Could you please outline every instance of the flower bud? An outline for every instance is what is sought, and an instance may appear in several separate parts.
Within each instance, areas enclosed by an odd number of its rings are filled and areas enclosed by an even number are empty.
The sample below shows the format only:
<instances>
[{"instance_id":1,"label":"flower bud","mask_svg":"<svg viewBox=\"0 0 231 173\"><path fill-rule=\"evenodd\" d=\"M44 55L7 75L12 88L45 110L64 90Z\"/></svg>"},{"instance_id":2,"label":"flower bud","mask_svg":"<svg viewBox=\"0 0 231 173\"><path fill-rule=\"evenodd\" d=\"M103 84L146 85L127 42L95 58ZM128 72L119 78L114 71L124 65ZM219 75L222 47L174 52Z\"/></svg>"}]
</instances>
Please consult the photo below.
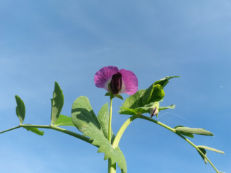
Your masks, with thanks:
<instances>
[{"instance_id":1,"label":"flower bud","mask_svg":"<svg viewBox=\"0 0 231 173\"><path fill-rule=\"evenodd\" d=\"M150 110L151 119L153 116L158 116L159 110L159 102L154 102L154 103L151 109Z\"/></svg>"}]
</instances>

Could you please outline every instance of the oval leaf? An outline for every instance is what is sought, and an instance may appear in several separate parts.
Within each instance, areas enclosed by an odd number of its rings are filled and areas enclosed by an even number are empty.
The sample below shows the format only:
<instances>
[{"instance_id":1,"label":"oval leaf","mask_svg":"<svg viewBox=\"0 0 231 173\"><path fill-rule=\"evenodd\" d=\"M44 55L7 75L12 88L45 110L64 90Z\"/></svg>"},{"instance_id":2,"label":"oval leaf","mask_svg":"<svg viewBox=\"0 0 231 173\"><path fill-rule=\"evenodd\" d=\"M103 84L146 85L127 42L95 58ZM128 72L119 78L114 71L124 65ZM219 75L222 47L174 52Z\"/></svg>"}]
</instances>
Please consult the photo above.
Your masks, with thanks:
<instances>
[{"instance_id":1,"label":"oval leaf","mask_svg":"<svg viewBox=\"0 0 231 173\"><path fill-rule=\"evenodd\" d=\"M194 135L190 133L182 132L178 133L180 132L175 132L177 133L191 138L194 138ZM174 127L175 129L179 127L185 127L181 125L176 126Z\"/></svg>"},{"instance_id":2,"label":"oval leaf","mask_svg":"<svg viewBox=\"0 0 231 173\"><path fill-rule=\"evenodd\" d=\"M23 101L17 94L15 97L17 105L16 108L16 113L20 121L20 124L22 124L24 120L25 116L25 106Z\"/></svg>"},{"instance_id":3,"label":"oval leaf","mask_svg":"<svg viewBox=\"0 0 231 173\"><path fill-rule=\"evenodd\" d=\"M44 131L40 131L38 128L32 127L22 127L25 128L27 130L32 132L38 135L43 136L44 135Z\"/></svg>"},{"instance_id":4,"label":"oval leaf","mask_svg":"<svg viewBox=\"0 0 231 173\"><path fill-rule=\"evenodd\" d=\"M55 81L55 85L53 93L53 98L51 100L52 109L51 114L51 120L52 124L55 123L55 122L58 118L62 109L64 102L64 96L62 91L58 83L56 82Z\"/></svg>"},{"instance_id":5,"label":"oval leaf","mask_svg":"<svg viewBox=\"0 0 231 173\"><path fill-rule=\"evenodd\" d=\"M213 136L213 134L211 132L201 128L196 128L182 127L177 127L175 128L177 133L180 133L185 134L183 133L191 134L204 135L209 136Z\"/></svg>"}]
</instances>

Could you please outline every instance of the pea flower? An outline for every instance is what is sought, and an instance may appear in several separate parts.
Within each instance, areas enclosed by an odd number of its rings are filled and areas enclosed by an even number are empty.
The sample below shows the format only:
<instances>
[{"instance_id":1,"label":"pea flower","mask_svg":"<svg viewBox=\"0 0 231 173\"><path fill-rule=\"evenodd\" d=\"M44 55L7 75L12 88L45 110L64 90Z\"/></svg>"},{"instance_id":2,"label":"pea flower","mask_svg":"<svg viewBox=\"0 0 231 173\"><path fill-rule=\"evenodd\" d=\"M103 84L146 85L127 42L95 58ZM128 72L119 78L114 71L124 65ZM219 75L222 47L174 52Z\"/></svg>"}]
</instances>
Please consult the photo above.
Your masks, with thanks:
<instances>
[{"instance_id":1,"label":"pea flower","mask_svg":"<svg viewBox=\"0 0 231 173\"><path fill-rule=\"evenodd\" d=\"M150 108L150 112L151 118L154 116L158 117L159 109L159 102L154 102L154 103L151 109Z\"/></svg>"},{"instance_id":2,"label":"pea flower","mask_svg":"<svg viewBox=\"0 0 231 173\"><path fill-rule=\"evenodd\" d=\"M128 70L123 69L119 70L116 66L107 66L100 69L100 70L95 73L94 80L96 87L105 89L110 93L117 95L121 93L126 93L130 95L134 94L137 91L138 87L138 81L136 75L132 72Z\"/></svg>"}]
</instances>

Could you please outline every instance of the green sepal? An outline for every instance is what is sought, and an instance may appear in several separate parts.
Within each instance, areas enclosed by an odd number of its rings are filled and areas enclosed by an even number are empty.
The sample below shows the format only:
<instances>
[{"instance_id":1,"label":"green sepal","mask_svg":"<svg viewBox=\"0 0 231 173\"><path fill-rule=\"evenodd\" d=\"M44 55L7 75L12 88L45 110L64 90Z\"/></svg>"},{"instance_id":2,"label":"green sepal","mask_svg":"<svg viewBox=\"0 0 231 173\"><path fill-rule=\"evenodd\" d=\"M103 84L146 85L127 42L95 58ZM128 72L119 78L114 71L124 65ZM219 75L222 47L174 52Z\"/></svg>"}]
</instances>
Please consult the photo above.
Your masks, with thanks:
<instances>
[{"instance_id":1,"label":"green sepal","mask_svg":"<svg viewBox=\"0 0 231 173\"><path fill-rule=\"evenodd\" d=\"M112 164L118 163L118 165L124 173L128 172L127 171L126 161L124 156L120 149L118 147L114 148L113 148L111 144L105 136L103 128L101 124L102 122L98 120L98 119L95 114L87 97L81 96L75 100L72 106L72 117L73 123L76 127L76 128L82 132L84 136L88 137L93 141L92 143L93 145L98 147L98 152L100 152L104 153L104 158L107 159L111 159ZM106 115L100 115L102 113L99 113L99 120L101 116L106 116L107 112L105 104L101 110ZM107 123L106 121L103 123Z\"/></svg>"},{"instance_id":2,"label":"green sepal","mask_svg":"<svg viewBox=\"0 0 231 173\"><path fill-rule=\"evenodd\" d=\"M54 124L59 117L61 111L64 103L64 96L62 91L58 83L56 81L55 84L53 94L53 98L51 100L51 106L52 106L51 110L52 108L51 113L51 123Z\"/></svg>"},{"instance_id":3,"label":"green sepal","mask_svg":"<svg viewBox=\"0 0 231 173\"><path fill-rule=\"evenodd\" d=\"M44 131L40 131L38 128L32 127L22 127L25 128L27 130L32 132L38 135L43 136L44 135Z\"/></svg>"},{"instance_id":4,"label":"green sepal","mask_svg":"<svg viewBox=\"0 0 231 173\"><path fill-rule=\"evenodd\" d=\"M123 100L123 97L121 95L117 94L113 94L109 92L108 91L105 95L105 96L109 96L111 98L117 97L118 98L122 100Z\"/></svg>"},{"instance_id":5,"label":"green sepal","mask_svg":"<svg viewBox=\"0 0 231 173\"><path fill-rule=\"evenodd\" d=\"M118 94L113 96L116 97L122 100L123 100L123 97L120 95Z\"/></svg>"},{"instance_id":6,"label":"green sepal","mask_svg":"<svg viewBox=\"0 0 231 173\"><path fill-rule=\"evenodd\" d=\"M108 92L104 95L107 96L113 97L113 94L109 92Z\"/></svg>"},{"instance_id":7,"label":"green sepal","mask_svg":"<svg viewBox=\"0 0 231 173\"><path fill-rule=\"evenodd\" d=\"M22 99L17 95L15 95L16 102L17 104L16 109L16 113L20 121L20 124L22 124L25 118L25 105Z\"/></svg>"},{"instance_id":8,"label":"green sepal","mask_svg":"<svg viewBox=\"0 0 231 173\"><path fill-rule=\"evenodd\" d=\"M55 126L74 126L73 122L72 121L72 117L71 117L64 115L60 115L59 117L54 123Z\"/></svg>"}]
</instances>

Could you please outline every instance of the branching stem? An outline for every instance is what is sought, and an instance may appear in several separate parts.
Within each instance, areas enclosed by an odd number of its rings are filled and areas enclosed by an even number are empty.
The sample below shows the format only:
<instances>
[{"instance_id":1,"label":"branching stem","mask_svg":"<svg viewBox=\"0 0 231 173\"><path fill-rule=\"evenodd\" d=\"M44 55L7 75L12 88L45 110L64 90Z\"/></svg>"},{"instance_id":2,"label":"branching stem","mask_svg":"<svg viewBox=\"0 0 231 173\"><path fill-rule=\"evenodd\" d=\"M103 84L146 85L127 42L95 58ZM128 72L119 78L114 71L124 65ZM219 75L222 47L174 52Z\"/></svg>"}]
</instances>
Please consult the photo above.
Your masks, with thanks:
<instances>
[{"instance_id":1,"label":"branching stem","mask_svg":"<svg viewBox=\"0 0 231 173\"><path fill-rule=\"evenodd\" d=\"M34 125L26 124L22 124L20 125L19 125L15 127L5 130L0 132L0 134L3 133L13 130L23 127L41 128L50 129L65 133L66 134L67 134L82 140L86 142L91 144L92 142L93 141L88 138L84 136L74 132L67 130L66 129L51 125Z\"/></svg>"},{"instance_id":2,"label":"branching stem","mask_svg":"<svg viewBox=\"0 0 231 173\"><path fill-rule=\"evenodd\" d=\"M140 115L134 115L130 117L130 118L126 120L119 130L112 144L113 148L116 148L119 144L120 141L123 134L127 128L131 123L134 120L138 118L147 120L159 125L163 127L176 134L187 142L199 152L210 164L216 172L216 173L220 173L216 167L214 165L203 152L199 149L197 145L196 145L191 141L182 135L178 133L176 133L176 130L161 122L153 119L146 116Z\"/></svg>"}]
</instances>

